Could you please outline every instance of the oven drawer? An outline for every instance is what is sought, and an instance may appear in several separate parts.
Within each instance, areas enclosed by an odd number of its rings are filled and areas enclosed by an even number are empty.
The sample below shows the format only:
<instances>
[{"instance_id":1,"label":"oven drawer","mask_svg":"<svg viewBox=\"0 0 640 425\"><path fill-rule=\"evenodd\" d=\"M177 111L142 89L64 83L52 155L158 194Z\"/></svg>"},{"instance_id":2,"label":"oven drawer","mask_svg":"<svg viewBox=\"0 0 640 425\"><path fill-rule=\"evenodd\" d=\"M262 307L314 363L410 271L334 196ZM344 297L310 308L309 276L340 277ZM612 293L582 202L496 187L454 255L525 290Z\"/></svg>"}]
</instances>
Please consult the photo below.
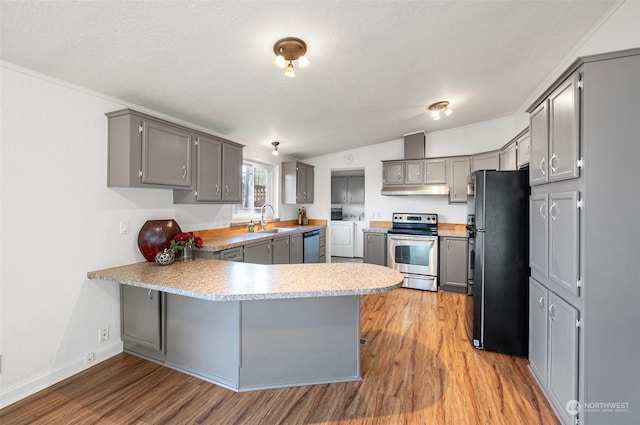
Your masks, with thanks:
<instances>
[{"instance_id":1,"label":"oven drawer","mask_svg":"<svg viewBox=\"0 0 640 425\"><path fill-rule=\"evenodd\" d=\"M404 274L404 280L402 286L403 287L431 291L437 291L437 278L433 276L429 276L408 274Z\"/></svg>"}]
</instances>

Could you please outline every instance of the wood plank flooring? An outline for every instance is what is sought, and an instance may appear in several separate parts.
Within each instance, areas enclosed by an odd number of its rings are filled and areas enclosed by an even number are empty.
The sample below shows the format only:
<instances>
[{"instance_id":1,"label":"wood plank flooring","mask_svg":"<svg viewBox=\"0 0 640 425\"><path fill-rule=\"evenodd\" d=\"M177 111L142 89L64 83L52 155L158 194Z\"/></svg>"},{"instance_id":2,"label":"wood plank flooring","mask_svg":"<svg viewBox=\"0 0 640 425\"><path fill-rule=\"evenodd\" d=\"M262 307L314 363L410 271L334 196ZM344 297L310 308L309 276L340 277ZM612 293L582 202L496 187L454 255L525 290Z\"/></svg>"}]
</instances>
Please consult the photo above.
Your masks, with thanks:
<instances>
[{"instance_id":1,"label":"wood plank flooring","mask_svg":"<svg viewBox=\"0 0 640 425\"><path fill-rule=\"evenodd\" d=\"M127 354L121 354L0 411L0 424L204 424L227 425L254 424L395 425L456 424L558 424L555 416L527 368L527 360L473 349L467 337L464 322L464 295L427 292L401 288L386 294L363 296L361 321L362 335L369 342L361 348L362 381L240 393L236 393Z\"/></svg>"}]
</instances>

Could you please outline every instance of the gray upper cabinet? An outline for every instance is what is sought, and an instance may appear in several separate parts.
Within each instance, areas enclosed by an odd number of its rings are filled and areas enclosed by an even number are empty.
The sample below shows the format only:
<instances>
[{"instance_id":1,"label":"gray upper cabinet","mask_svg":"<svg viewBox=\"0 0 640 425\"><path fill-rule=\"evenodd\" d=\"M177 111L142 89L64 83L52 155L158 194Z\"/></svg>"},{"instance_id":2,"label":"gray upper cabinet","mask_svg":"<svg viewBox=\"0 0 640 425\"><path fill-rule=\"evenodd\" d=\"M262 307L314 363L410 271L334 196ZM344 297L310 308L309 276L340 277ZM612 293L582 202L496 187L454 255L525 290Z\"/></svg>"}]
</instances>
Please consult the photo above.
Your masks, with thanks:
<instances>
[{"instance_id":1,"label":"gray upper cabinet","mask_svg":"<svg viewBox=\"0 0 640 425\"><path fill-rule=\"evenodd\" d=\"M192 188L192 152L193 132L186 128L163 121L129 109L125 109L106 114L108 118L108 187L115 187Z\"/></svg>"},{"instance_id":2,"label":"gray upper cabinet","mask_svg":"<svg viewBox=\"0 0 640 425\"><path fill-rule=\"evenodd\" d=\"M425 172L424 173L424 184L447 184L446 175L446 163L447 163L445 158L440 159L429 159L424 161Z\"/></svg>"},{"instance_id":3,"label":"gray upper cabinet","mask_svg":"<svg viewBox=\"0 0 640 425\"><path fill-rule=\"evenodd\" d=\"M282 237L273 239L273 264L289 264L290 260L290 236L286 236Z\"/></svg>"},{"instance_id":4,"label":"gray upper cabinet","mask_svg":"<svg viewBox=\"0 0 640 425\"><path fill-rule=\"evenodd\" d=\"M518 168L522 168L530 163L530 139L528 129L525 134L521 135L517 140L517 164Z\"/></svg>"},{"instance_id":5,"label":"gray upper cabinet","mask_svg":"<svg viewBox=\"0 0 640 425\"><path fill-rule=\"evenodd\" d=\"M244 246L244 262L248 263L263 264L273 264L272 244L272 240L268 240Z\"/></svg>"},{"instance_id":6,"label":"gray upper cabinet","mask_svg":"<svg viewBox=\"0 0 640 425\"><path fill-rule=\"evenodd\" d=\"M303 256L303 235L301 232L296 234L290 235L290 239L289 244L290 244L289 253L289 264L302 264L304 259Z\"/></svg>"},{"instance_id":7,"label":"gray upper cabinet","mask_svg":"<svg viewBox=\"0 0 640 425\"><path fill-rule=\"evenodd\" d=\"M241 201L242 155L242 146L233 144L225 140L216 137L198 134L194 143L196 180L195 190L174 190L174 203L178 204L185 203L200 203L204 202L215 203L232 203Z\"/></svg>"},{"instance_id":8,"label":"gray upper cabinet","mask_svg":"<svg viewBox=\"0 0 640 425\"><path fill-rule=\"evenodd\" d=\"M391 161L389 162L383 162L383 185L400 185L404 184L404 179L403 175L404 171L404 161Z\"/></svg>"},{"instance_id":9,"label":"gray upper cabinet","mask_svg":"<svg viewBox=\"0 0 640 425\"><path fill-rule=\"evenodd\" d=\"M579 153L579 132L580 92L579 86L580 75L576 72L554 91L549 98L549 182L578 177L579 173L578 165Z\"/></svg>"},{"instance_id":10,"label":"gray upper cabinet","mask_svg":"<svg viewBox=\"0 0 640 425\"><path fill-rule=\"evenodd\" d=\"M222 146L222 202L242 202L242 162L243 160L242 147L225 143Z\"/></svg>"},{"instance_id":11,"label":"gray upper cabinet","mask_svg":"<svg viewBox=\"0 0 640 425\"><path fill-rule=\"evenodd\" d=\"M370 232L364 232L364 255L363 262L366 263L375 264L383 266L387 266L387 237L386 233Z\"/></svg>"},{"instance_id":12,"label":"gray upper cabinet","mask_svg":"<svg viewBox=\"0 0 640 425\"><path fill-rule=\"evenodd\" d=\"M548 182L548 163L547 159L548 141L548 101L543 101L536 109L531 112L529 117L530 125L530 183L532 186Z\"/></svg>"},{"instance_id":13,"label":"gray upper cabinet","mask_svg":"<svg viewBox=\"0 0 640 425\"><path fill-rule=\"evenodd\" d=\"M530 181L532 185L574 178L579 176L580 98L580 74L575 72L550 94L548 98L530 113L530 134L531 154Z\"/></svg>"},{"instance_id":14,"label":"gray upper cabinet","mask_svg":"<svg viewBox=\"0 0 640 425\"><path fill-rule=\"evenodd\" d=\"M515 170L518 168L517 159L517 141L514 140L505 147L500 153L500 170Z\"/></svg>"},{"instance_id":15,"label":"gray upper cabinet","mask_svg":"<svg viewBox=\"0 0 640 425\"><path fill-rule=\"evenodd\" d=\"M449 159L449 170L450 174L449 181L449 203L463 202L467 202L467 196L468 186L470 179L470 165L471 161L470 157L457 157Z\"/></svg>"},{"instance_id":16,"label":"gray upper cabinet","mask_svg":"<svg viewBox=\"0 0 640 425\"><path fill-rule=\"evenodd\" d=\"M335 204L358 203L364 203L364 177L356 176L351 176L347 177L343 176L336 176L331 178L331 203Z\"/></svg>"},{"instance_id":17,"label":"gray upper cabinet","mask_svg":"<svg viewBox=\"0 0 640 425\"><path fill-rule=\"evenodd\" d=\"M500 170L500 151L492 151L490 152L483 153L481 154L473 155L472 166L472 172L479 170Z\"/></svg>"},{"instance_id":18,"label":"gray upper cabinet","mask_svg":"<svg viewBox=\"0 0 640 425\"><path fill-rule=\"evenodd\" d=\"M424 171L423 173L424 165L424 161L419 160L415 161L404 161L404 184L422 184L424 181Z\"/></svg>"},{"instance_id":19,"label":"gray upper cabinet","mask_svg":"<svg viewBox=\"0 0 640 425\"><path fill-rule=\"evenodd\" d=\"M314 203L314 167L297 161L281 163L282 175L282 203L287 204Z\"/></svg>"}]
</instances>

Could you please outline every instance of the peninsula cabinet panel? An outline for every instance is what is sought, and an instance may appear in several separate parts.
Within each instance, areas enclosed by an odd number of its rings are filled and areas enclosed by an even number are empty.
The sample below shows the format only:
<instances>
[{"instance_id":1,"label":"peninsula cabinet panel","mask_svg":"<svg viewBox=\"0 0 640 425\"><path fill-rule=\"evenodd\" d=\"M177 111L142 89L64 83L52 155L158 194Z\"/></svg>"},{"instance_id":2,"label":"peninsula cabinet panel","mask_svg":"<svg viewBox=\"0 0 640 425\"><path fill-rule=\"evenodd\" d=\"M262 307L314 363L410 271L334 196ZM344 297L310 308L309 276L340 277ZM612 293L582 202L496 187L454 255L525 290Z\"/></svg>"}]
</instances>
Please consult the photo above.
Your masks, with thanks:
<instances>
[{"instance_id":1,"label":"peninsula cabinet panel","mask_svg":"<svg viewBox=\"0 0 640 425\"><path fill-rule=\"evenodd\" d=\"M108 120L108 187L114 187L187 188L192 188L192 154L193 132L186 128L163 121L129 109L107 113Z\"/></svg>"},{"instance_id":2,"label":"peninsula cabinet panel","mask_svg":"<svg viewBox=\"0 0 640 425\"><path fill-rule=\"evenodd\" d=\"M164 335L165 317L164 294L155 290L151 290L127 285L121 285L121 311L122 329L121 334L125 351L135 353L159 361L164 360Z\"/></svg>"},{"instance_id":3,"label":"peninsula cabinet panel","mask_svg":"<svg viewBox=\"0 0 640 425\"><path fill-rule=\"evenodd\" d=\"M228 388L236 389L238 379L240 338L238 332L238 320L240 313L240 302L215 302L171 294L167 294L167 344L166 365L217 383Z\"/></svg>"}]
</instances>

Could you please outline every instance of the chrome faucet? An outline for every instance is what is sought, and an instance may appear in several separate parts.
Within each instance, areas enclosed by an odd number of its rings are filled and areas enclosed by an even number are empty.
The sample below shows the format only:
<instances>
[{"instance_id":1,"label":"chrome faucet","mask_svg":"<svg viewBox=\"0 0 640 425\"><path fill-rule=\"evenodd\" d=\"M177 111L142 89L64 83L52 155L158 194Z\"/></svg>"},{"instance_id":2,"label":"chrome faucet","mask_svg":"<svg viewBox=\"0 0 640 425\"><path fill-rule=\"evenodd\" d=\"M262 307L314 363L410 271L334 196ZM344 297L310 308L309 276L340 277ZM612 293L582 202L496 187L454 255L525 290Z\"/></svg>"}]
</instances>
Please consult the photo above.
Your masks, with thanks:
<instances>
[{"instance_id":1,"label":"chrome faucet","mask_svg":"<svg viewBox=\"0 0 640 425\"><path fill-rule=\"evenodd\" d=\"M276 214L274 209L272 205L267 203L266 203L261 207L261 211L260 226L261 230L265 230L264 214L266 207L270 207L272 211L274 216Z\"/></svg>"}]
</instances>

